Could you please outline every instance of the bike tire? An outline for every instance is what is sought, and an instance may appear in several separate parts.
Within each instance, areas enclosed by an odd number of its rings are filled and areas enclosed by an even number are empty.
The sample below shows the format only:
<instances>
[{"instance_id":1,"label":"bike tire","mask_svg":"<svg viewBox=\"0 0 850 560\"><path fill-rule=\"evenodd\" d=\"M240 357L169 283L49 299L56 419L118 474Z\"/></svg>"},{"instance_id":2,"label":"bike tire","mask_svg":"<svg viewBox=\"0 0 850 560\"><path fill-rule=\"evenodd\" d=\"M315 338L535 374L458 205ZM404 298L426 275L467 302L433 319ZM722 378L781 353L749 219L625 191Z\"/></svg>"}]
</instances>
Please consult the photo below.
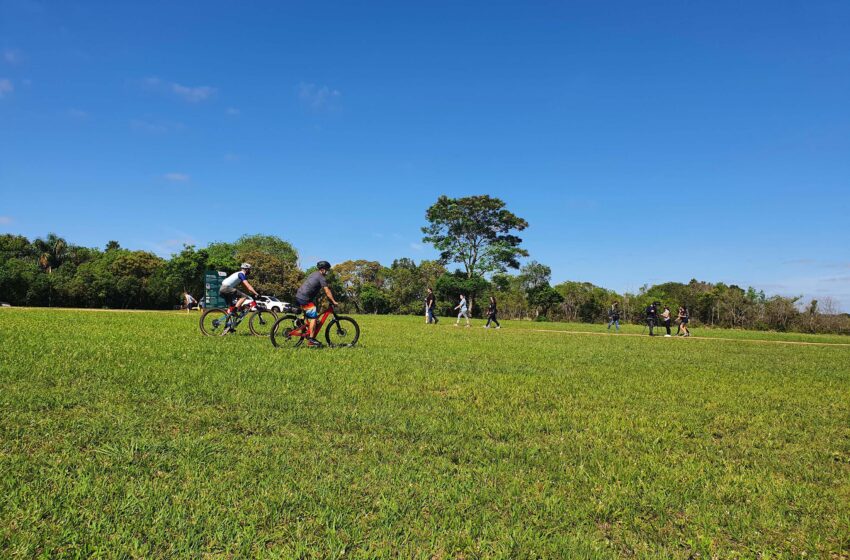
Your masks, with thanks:
<instances>
[{"instance_id":1,"label":"bike tire","mask_svg":"<svg viewBox=\"0 0 850 560\"><path fill-rule=\"evenodd\" d=\"M360 329L358 324L353 318L345 316L337 316L330 322L329 322L325 330L325 337L329 347L353 347L359 339L360 333Z\"/></svg>"},{"instance_id":2,"label":"bike tire","mask_svg":"<svg viewBox=\"0 0 850 560\"><path fill-rule=\"evenodd\" d=\"M277 319L277 315L272 311L267 310L265 311L259 310L252 313L249 322L249 330L254 336L269 337L272 328Z\"/></svg>"},{"instance_id":3,"label":"bike tire","mask_svg":"<svg viewBox=\"0 0 850 560\"><path fill-rule=\"evenodd\" d=\"M295 315L288 314L279 317L272 326L269 337L273 346L278 348L283 347L297 347L303 342L304 338L300 336L293 337L289 335L290 332L301 325L304 321Z\"/></svg>"},{"instance_id":4,"label":"bike tire","mask_svg":"<svg viewBox=\"0 0 850 560\"><path fill-rule=\"evenodd\" d=\"M204 311L199 320L199 326L202 333L207 336L222 336L226 334L225 329L229 322L227 320L227 310L219 308L214 308Z\"/></svg>"}]
</instances>

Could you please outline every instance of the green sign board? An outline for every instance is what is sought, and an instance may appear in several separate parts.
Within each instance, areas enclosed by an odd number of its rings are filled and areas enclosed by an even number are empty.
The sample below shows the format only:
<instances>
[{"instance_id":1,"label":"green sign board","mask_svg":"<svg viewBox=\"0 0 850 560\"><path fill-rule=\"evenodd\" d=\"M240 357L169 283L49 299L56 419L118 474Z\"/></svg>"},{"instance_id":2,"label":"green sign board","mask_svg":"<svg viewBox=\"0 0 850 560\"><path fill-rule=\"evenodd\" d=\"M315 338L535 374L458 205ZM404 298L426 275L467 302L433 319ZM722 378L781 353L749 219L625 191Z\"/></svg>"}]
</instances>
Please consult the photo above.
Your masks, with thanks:
<instances>
[{"instance_id":1,"label":"green sign board","mask_svg":"<svg viewBox=\"0 0 850 560\"><path fill-rule=\"evenodd\" d=\"M227 273L222 271L207 270L205 273L205 293L204 302L206 308L225 307L227 302L218 294L223 280L227 277Z\"/></svg>"}]
</instances>

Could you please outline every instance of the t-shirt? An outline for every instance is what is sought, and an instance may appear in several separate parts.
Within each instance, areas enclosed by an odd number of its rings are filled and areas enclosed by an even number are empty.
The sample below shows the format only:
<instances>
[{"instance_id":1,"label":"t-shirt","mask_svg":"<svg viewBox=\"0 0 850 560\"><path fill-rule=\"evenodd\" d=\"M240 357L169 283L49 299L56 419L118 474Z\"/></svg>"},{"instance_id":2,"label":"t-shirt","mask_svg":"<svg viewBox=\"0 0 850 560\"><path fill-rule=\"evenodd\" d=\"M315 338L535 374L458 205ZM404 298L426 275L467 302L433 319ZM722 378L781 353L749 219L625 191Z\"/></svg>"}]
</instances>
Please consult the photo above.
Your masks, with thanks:
<instances>
[{"instance_id":1,"label":"t-shirt","mask_svg":"<svg viewBox=\"0 0 850 560\"><path fill-rule=\"evenodd\" d=\"M221 285L221 289L226 291L230 291L234 290L246 280L246 276L241 270L230 275L223 281Z\"/></svg>"},{"instance_id":2,"label":"t-shirt","mask_svg":"<svg viewBox=\"0 0 850 560\"><path fill-rule=\"evenodd\" d=\"M646 311L647 317L652 318L656 318L657 316L657 310L655 305L651 305L646 308Z\"/></svg>"},{"instance_id":3,"label":"t-shirt","mask_svg":"<svg viewBox=\"0 0 850 560\"><path fill-rule=\"evenodd\" d=\"M489 314L493 314L497 313L497 308L496 303L491 301L489 304L488 308L488 312Z\"/></svg>"},{"instance_id":4,"label":"t-shirt","mask_svg":"<svg viewBox=\"0 0 850 560\"><path fill-rule=\"evenodd\" d=\"M462 311L466 311L467 309L467 302L465 298L460 300L460 310Z\"/></svg>"},{"instance_id":5,"label":"t-shirt","mask_svg":"<svg viewBox=\"0 0 850 560\"><path fill-rule=\"evenodd\" d=\"M316 297L322 289L328 286L325 276L320 271L315 271L307 277L298 290L295 297L297 302L302 305L303 305L315 300Z\"/></svg>"},{"instance_id":6,"label":"t-shirt","mask_svg":"<svg viewBox=\"0 0 850 560\"><path fill-rule=\"evenodd\" d=\"M187 304L196 303L196 301L193 296L187 293L185 294L186 302Z\"/></svg>"},{"instance_id":7,"label":"t-shirt","mask_svg":"<svg viewBox=\"0 0 850 560\"><path fill-rule=\"evenodd\" d=\"M426 307L431 307L435 300L435 297L433 293L427 295L425 302L426 303Z\"/></svg>"}]
</instances>

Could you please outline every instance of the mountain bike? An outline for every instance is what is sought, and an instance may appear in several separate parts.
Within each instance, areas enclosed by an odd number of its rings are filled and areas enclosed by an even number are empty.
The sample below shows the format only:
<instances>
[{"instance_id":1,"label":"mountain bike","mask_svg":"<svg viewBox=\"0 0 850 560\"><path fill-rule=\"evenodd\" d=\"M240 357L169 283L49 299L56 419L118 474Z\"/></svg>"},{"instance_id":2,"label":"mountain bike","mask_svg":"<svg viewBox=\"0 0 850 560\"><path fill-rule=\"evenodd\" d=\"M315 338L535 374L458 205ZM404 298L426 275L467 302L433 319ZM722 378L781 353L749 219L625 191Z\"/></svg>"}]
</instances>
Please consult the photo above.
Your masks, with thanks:
<instances>
[{"instance_id":1,"label":"mountain bike","mask_svg":"<svg viewBox=\"0 0 850 560\"><path fill-rule=\"evenodd\" d=\"M329 347L352 347L357 343L360 333L359 325L353 318L336 314L333 304L329 304L329 306L317 320L316 333L317 337L327 319L331 316L334 317L328 324L325 330L325 339ZM271 329L270 340L275 347L300 347L309 336L309 325L305 317L300 317L293 313L281 316L277 319Z\"/></svg>"},{"instance_id":2,"label":"mountain bike","mask_svg":"<svg viewBox=\"0 0 850 560\"><path fill-rule=\"evenodd\" d=\"M203 334L209 336L222 336L233 333L246 316L250 314L248 324L250 332L256 336L269 336L271 329L278 317L275 312L258 307L255 300L251 299L233 314L229 314L227 308L214 308L206 310L200 318L199 323L200 329Z\"/></svg>"}]
</instances>

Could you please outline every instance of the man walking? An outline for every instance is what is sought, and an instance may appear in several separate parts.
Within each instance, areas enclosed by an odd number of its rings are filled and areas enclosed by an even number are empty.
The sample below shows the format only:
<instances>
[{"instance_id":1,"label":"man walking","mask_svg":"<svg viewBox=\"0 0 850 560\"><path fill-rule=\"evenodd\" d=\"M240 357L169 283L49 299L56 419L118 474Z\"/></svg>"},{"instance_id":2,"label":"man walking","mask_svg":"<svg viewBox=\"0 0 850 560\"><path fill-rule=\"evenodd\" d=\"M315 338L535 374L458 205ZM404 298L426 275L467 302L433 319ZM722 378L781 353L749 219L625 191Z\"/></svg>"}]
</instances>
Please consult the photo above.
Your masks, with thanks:
<instances>
[{"instance_id":1,"label":"man walking","mask_svg":"<svg viewBox=\"0 0 850 560\"><path fill-rule=\"evenodd\" d=\"M654 328L657 324L658 317L657 308L658 302L652 302L646 309L646 323L649 329L649 336L654 336Z\"/></svg>"},{"instance_id":2,"label":"man walking","mask_svg":"<svg viewBox=\"0 0 850 560\"><path fill-rule=\"evenodd\" d=\"M619 302L614 302L611 307L608 313L609 318L608 327L607 327L609 331L612 325L616 326L615 327L615 331L619 331L620 326L619 323L620 316L619 311Z\"/></svg>"},{"instance_id":3,"label":"man walking","mask_svg":"<svg viewBox=\"0 0 850 560\"><path fill-rule=\"evenodd\" d=\"M432 289L429 287L427 290L427 295L425 301L426 320L426 324L437 324L438 320L434 313L435 301L435 297Z\"/></svg>"}]
</instances>

